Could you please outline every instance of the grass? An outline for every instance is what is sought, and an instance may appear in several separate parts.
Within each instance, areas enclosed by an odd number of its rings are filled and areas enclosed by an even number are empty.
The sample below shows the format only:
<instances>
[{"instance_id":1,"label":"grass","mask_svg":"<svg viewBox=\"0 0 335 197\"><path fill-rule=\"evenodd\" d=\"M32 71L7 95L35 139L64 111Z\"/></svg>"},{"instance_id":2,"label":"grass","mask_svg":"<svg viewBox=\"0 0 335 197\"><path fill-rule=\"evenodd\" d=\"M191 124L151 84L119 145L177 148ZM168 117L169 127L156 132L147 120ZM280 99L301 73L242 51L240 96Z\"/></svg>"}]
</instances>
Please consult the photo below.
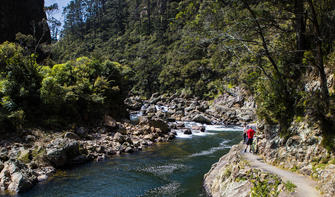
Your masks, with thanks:
<instances>
[{"instance_id":1,"label":"grass","mask_svg":"<svg viewBox=\"0 0 335 197\"><path fill-rule=\"evenodd\" d=\"M251 197L278 197L280 192L279 190L278 192L278 187L280 183L280 179L278 177L272 176L271 175L270 179L261 180L260 177L256 177L251 180L251 182L253 185L252 189L251 190Z\"/></svg>"},{"instance_id":2,"label":"grass","mask_svg":"<svg viewBox=\"0 0 335 197\"><path fill-rule=\"evenodd\" d=\"M328 163L329 164L335 164L335 158L331 159Z\"/></svg>"},{"instance_id":3,"label":"grass","mask_svg":"<svg viewBox=\"0 0 335 197\"><path fill-rule=\"evenodd\" d=\"M290 181L285 182L284 184L286 191L290 192L294 192L297 186Z\"/></svg>"},{"instance_id":4,"label":"grass","mask_svg":"<svg viewBox=\"0 0 335 197\"><path fill-rule=\"evenodd\" d=\"M298 170L298 168L295 164L290 170L290 171L295 172L299 171Z\"/></svg>"}]
</instances>

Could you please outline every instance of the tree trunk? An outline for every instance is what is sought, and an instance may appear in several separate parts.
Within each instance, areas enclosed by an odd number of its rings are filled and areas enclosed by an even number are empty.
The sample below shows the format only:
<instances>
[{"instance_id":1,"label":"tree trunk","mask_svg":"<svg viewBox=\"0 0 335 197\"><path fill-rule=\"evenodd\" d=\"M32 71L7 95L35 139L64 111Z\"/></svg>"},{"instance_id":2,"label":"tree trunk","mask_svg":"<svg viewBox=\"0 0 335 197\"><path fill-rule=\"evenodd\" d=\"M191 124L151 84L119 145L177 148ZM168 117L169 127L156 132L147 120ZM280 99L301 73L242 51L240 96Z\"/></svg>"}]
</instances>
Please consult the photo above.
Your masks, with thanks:
<instances>
[{"instance_id":1,"label":"tree trunk","mask_svg":"<svg viewBox=\"0 0 335 197\"><path fill-rule=\"evenodd\" d=\"M317 47L316 52L316 57L317 63L316 61L316 66L319 72L321 93L322 95L322 100L324 103L325 107L324 112L328 114L329 104L329 93L327 83L327 77L325 71L323 57L324 57L323 48L323 42L321 33L320 29L320 25L318 20L318 16L315 9L314 4L312 0L308 0L309 5L312 13L311 19L313 24L315 41Z\"/></svg>"},{"instance_id":2,"label":"tree trunk","mask_svg":"<svg viewBox=\"0 0 335 197\"><path fill-rule=\"evenodd\" d=\"M296 64L301 64L304 54L305 49L306 51L306 40L305 38L306 26L304 18L304 0L295 0L295 20L296 38L297 38L296 43L297 52L296 59Z\"/></svg>"}]
</instances>

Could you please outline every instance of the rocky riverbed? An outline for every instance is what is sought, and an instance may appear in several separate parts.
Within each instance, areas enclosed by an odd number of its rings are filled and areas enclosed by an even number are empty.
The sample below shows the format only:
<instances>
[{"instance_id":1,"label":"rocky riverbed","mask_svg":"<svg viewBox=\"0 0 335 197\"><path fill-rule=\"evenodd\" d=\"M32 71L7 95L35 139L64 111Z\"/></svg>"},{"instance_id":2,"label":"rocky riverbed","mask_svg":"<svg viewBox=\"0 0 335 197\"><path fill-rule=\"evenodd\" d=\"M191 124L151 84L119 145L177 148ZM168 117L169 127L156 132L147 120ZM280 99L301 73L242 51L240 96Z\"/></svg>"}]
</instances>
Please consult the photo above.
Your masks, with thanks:
<instances>
[{"instance_id":1,"label":"rocky riverbed","mask_svg":"<svg viewBox=\"0 0 335 197\"><path fill-rule=\"evenodd\" d=\"M206 101L195 98L190 98L180 95L165 95L153 94L149 100L143 100L138 96L130 97L124 101L127 107L128 107L132 122L128 120L124 120L120 122L114 120L112 117L106 116L99 127L87 128L89 127L79 127L59 132L44 131L37 129L28 129L0 140L0 193L4 194L7 193L14 194L28 190L38 182L45 181L59 169L71 167L90 161L98 161L125 153L130 153L141 150L145 147L158 142L166 142L172 140L176 134L176 130L181 131L186 135L191 135L193 131L204 132L206 128L202 125L219 124L239 124L252 121L255 117L253 100L243 98L239 90L234 90L223 95L213 101ZM185 122L192 121L200 123L191 127L185 125Z\"/></svg>"},{"instance_id":2,"label":"rocky riverbed","mask_svg":"<svg viewBox=\"0 0 335 197\"><path fill-rule=\"evenodd\" d=\"M160 95L157 93L153 94L150 99L143 100L138 96L129 97L125 102L129 109L130 114L135 118L138 114L151 118L161 118L170 122L181 121L192 121L207 124L214 124L237 125L254 121L256 117L255 112L255 104L252 97L246 97L243 91L239 88L234 88L217 98L211 101L201 100L198 98L189 98L182 95L175 94L171 95Z\"/></svg>"},{"instance_id":3,"label":"rocky riverbed","mask_svg":"<svg viewBox=\"0 0 335 197\"><path fill-rule=\"evenodd\" d=\"M60 132L52 133L39 130L26 130L24 134L24 140L19 136L0 141L0 191L3 193L9 193L13 194L25 191L29 189L38 182L47 180L58 169L67 168L90 161L98 161L113 157L113 155L117 155L141 150L145 147L157 142L164 142L172 140L175 136L175 133L171 131L167 123L161 119L144 119L140 124L135 125L125 122L124 123L118 122L107 116L105 119L105 123L102 127L94 128L88 128L80 127L76 129Z\"/></svg>"}]
</instances>

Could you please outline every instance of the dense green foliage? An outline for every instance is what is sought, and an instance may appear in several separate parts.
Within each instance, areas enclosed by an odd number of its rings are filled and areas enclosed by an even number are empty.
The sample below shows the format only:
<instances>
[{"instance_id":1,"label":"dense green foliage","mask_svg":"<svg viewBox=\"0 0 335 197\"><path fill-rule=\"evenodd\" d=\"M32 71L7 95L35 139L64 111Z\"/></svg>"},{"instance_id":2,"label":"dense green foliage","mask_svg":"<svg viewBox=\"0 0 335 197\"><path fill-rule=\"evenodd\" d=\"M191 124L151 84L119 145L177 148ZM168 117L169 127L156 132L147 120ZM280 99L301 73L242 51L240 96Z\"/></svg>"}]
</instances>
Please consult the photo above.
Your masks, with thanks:
<instances>
[{"instance_id":1,"label":"dense green foliage","mask_svg":"<svg viewBox=\"0 0 335 197\"><path fill-rule=\"evenodd\" d=\"M237 1L231 0L220 1L180 0L138 0L134 1L108 0L92 0L82 1L74 0L64 9L65 25L62 37L54 47L55 59L62 61L72 59L82 54L100 59L112 59L129 65L135 73L132 92L149 95L154 92L182 92L186 94L210 98L234 86L242 86L256 97L259 117L270 123L280 124L282 136L288 136L287 130L295 117L308 115L324 125L329 124L332 112L329 102L332 99L327 87L327 76L324 68L330 63L329 55L333 50L335 14L334 16L335 4L328 0L317 1L309 0L280 1L270 0ZM304 79L315 76L320 82L319 90L311 91L306 89L306 85L312 81Z\"/></svg>"},{"instance_id":2,"label":"dense green foliage","mask_svg":"<svg viewBox=\"0 0 335 197\"><path fill-rule=\"evenodd\" d=\"M18 45L6 42L0 45L0 91L1 102L0 111L0 122L3 129L10 129L21 128L25 125L36 126L58 126L63 127L71 123L87 123L90 121L100 120L104 114L112 114L119 117L124 116L122 106L123 101L128 91L128 86L127 79L131 73L129 68L118 63L109 61L102 62L84 57L51 67L40 65L36 63L36 59L34 54L25 55L23 49Z\"/></svg>"},{"instance_id":3,"label":"dense green foliage","mask_svg":"<svg viewBox=\"0 0 335 197\"><path fill-rule=\"evenodd\" d=\"M53 66L52 61L46 61L50 68L36 64L35 56L16 46L6 44L2 47L12 48L2 53L2 72L2 119L8 121L15 117L29 118L26 112L34 108L47 110L36 110L30 114L44 114L51 123L53 114L64 117L75 117L79 120L84 121L97 114L105 113L103 105L108 112L115 103L120 103L130 87L132 93L148 96L155 92L165 93L171 92L211 99L229 89L238 86L243 88L256 99L258 117L270 124L280 124L280 134L284 137L289 137L288 129L294 119L304 117L320 125L325 136L324 146L331 150L335 147L333 138L335 127L334 89L327 86L327 77L334 74L335 4L332 0L251 0L227 0L221 1L179 0L72 0L63 11L65 18L64 27L59 41L52 45L52 59L59 64ZM51 18L50 22L53 38L57 39L59 22ZM29 38L21 35L20 44L27 48L23 41ZM110 61L111 60L130 66L126 67ZM58 8L54 5L47 9L51 11ZM7 75L8 69L14 74ZM28 79L34 83L27 83Z\"/></svg>"}]
</instances>

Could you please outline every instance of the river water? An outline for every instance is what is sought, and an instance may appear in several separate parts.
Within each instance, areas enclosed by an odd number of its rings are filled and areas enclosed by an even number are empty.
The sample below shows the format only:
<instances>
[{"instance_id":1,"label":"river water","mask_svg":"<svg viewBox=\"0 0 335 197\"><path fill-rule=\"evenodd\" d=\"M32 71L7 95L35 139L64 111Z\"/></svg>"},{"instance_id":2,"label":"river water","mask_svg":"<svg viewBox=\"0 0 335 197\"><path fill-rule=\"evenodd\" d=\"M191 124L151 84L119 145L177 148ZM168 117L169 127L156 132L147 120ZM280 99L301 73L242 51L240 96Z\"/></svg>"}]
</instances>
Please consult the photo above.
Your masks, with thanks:
<instances>
[{"instance_id":1,"label":"river water","mask_svg":"<svg viewBox=\"0 0 335 197\"><path fill-rule=\"evenodd\" d=\"M178 132L178 137L173 142L158 144L148 148L143 151L132 154L127 154L115 157L111 160L95 163L91 163L69 170L59 172L50 180L46 183L41 183L36 186L30 191L26 193L18 195L20 197L99 197L144 197L171 196L190 197L205 196L204 192L202 188L203 175L208 172L212 164L218 161L221 156L228 152L232 145L236 144L242 139L240 128L223 128L210 126L206 128L206 133L197 133L191 136L186 136Z\"/></svg>"}]
</instances>

